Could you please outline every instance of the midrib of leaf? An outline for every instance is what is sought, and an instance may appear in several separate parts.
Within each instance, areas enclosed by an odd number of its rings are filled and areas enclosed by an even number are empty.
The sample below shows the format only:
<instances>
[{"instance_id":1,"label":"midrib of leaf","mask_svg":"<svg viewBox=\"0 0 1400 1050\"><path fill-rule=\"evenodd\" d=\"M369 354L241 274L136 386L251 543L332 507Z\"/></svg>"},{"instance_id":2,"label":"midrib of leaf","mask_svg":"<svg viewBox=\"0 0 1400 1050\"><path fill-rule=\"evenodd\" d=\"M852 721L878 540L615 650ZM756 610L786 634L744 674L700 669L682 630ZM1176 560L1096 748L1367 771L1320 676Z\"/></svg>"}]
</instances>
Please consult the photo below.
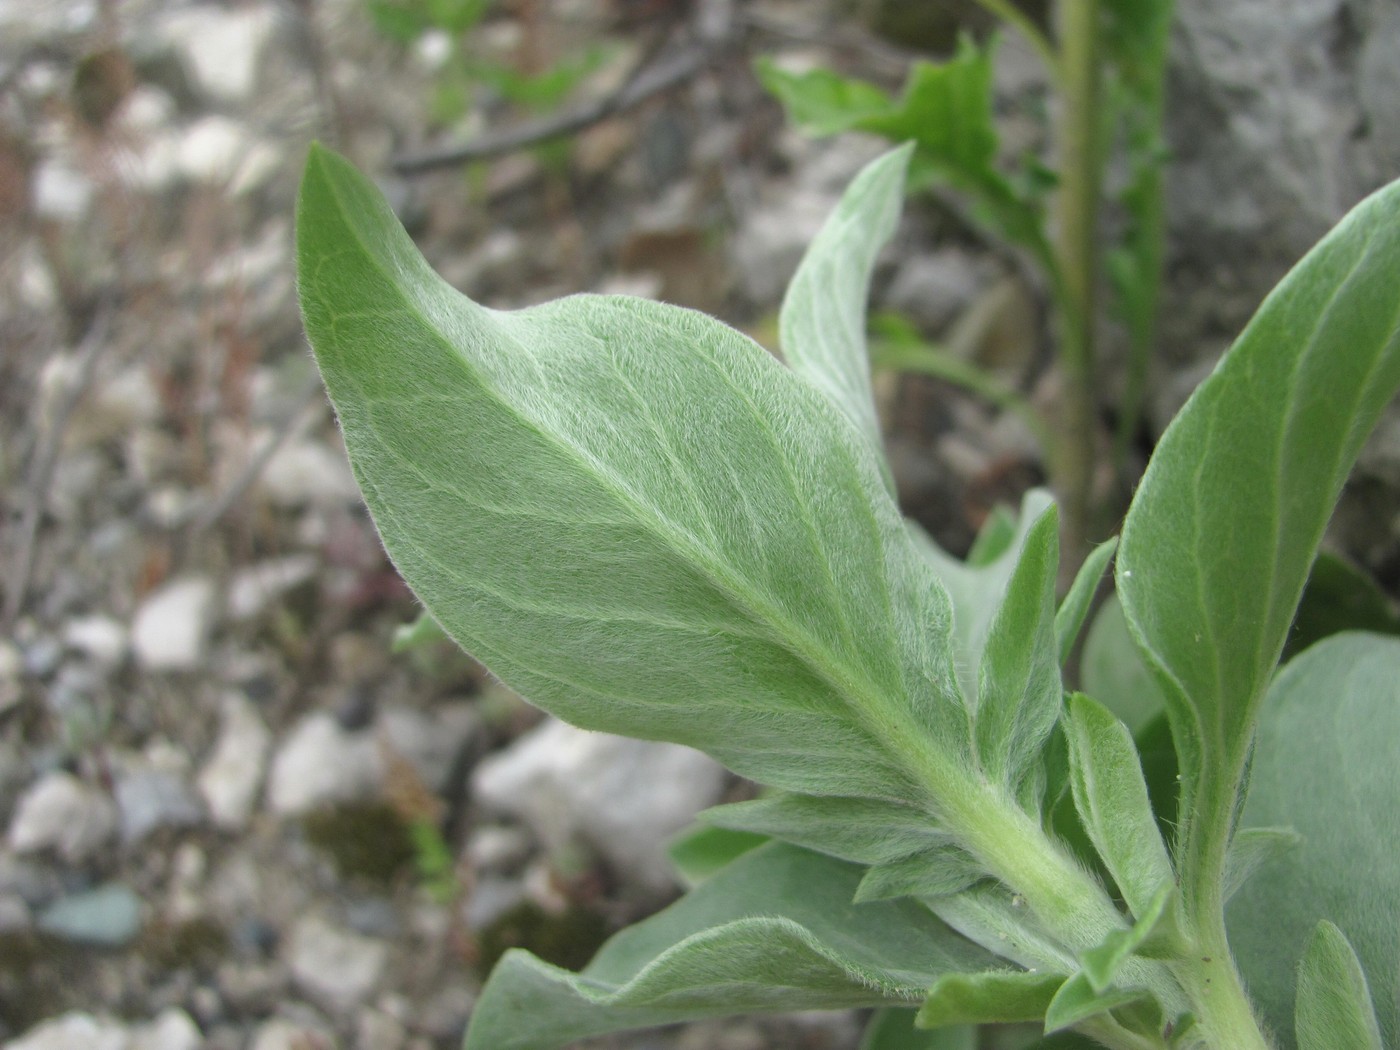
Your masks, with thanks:
<instances>
[{"instance_id":1,"label":"midrib of leaf","mask_svg":"<svg viewBox=\"0 0 1400 1050\"><path fill-rule=\"evenodd\" d=\"M934 803L960 802L963 810L975 793L957 777L952 757L862 673L842 661L831 660L822 644L792 621L782 610L733 574L689 531L632 490L625 480L574 444L562 441L505 398L473 368L448 338L404 290L400 278L367 243L354 223L344 220L344 227L358 244L360 256L379 272L405 312L413 316L488 397L522 426L578 465L614 498L632 511L762 630L772 624L770 640L790 652L832 687L859 724L895 755L918 782L930 789ZM692 346L724 384L739 396L778 453L785 479L798 504L803 507L788 461L763 414L697 341ZM851 626L837 590L830 562L817 537L809 513L801 516L820 561L847 646L852 642ZM476 304L469 305L491 319L500 338L507 339L530 361L536 360L500 320L504 316ZM886 629L896 661L898 648L887 576L881 574L881 585L887 611ZM461 295L425 265L420 274L406 276L406 280L430 280L457 297ZM324 179L344 216L347 207L333 179ZM352 378L364 406L374 405L358 381ZM392 447L373 422L372 411L367 415L384 448ZM348 248L317 261L318 270L336 254L354 254ZM365 486L368 479L357 471L357 479ZM841 415L840 425L854 426ZM332 326L339 312L331 310ZM882 556L887 541L880 539ZM428 553L414 545L421 557Z\"/></svg>"}]
</instances>

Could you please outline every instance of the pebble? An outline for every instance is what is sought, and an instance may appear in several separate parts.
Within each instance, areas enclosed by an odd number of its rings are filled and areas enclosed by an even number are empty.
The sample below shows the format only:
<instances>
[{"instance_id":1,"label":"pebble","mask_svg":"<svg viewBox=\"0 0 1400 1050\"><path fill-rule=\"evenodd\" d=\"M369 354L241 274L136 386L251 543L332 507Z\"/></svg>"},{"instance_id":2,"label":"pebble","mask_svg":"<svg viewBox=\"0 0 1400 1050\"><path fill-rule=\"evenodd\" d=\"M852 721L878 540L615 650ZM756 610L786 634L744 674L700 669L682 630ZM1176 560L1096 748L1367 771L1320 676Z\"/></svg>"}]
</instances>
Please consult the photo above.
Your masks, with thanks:
<instances>
[{"instance_id":1,"label":"pebble","mask_svg":"<svg viewBox=\"0 0 1400 1050\"><path fill-rule=\"evenodd\" d=\"M31 206L36 217L56 222L72 223L82 220L89 212L96 187L90 178L61 161L46 161L38 166L32 176L31 187Z\"/></svg>"},{"instance_id":2,"label":"pebble","mask_svg":"<svg viewBox=\"0 0 1400 1050\"><path fill-rule=\"evenodd\" d=\"M364 799L376 795L381 779L381 765L376 742L371 732L347 732L329 713L317 712L305 717L288 735L272 761L266 803L274 813L284 816L298 815L330 803Z\"/></svg>"},{"instance_id":3,"label":"pebble","mask_svg":"<svg viewBox=\"0 0 1400 1050\"><path fill-rule=\"evenodd\" d=\"M379 728L395 751L411 763L425 784L439 793L446 791L455 768L471 738L480 731L481 719L474 704L462 702L438 706L431 714L404 707L395 707L384 710L379 719Z\"/></svg>"},{"instance_id":4,"label":"pebble","mask_svg":"<svg viewBox=\"0 0 1400 1050\"><path fill-rule=\"evenodd\" d=\"M208 634L212 624L215 594L213 583L203 576L189 576L170 581L147 596L136 613L132 631L132 642L138 661L144 669L164 671L193 670L199 666L205 655Z\"/></svg>"},{"instance_id":5,"label":"pebble","mask_svg":"<svg viewBox=\"0 0 1400 1050\"><path fill-rule=\"evenodd\" d=\"M252 815L263 780L272 738L268 727L252 703L238 693L230 693L223 698L220 732L211 754L198 775L197 785L214 823L222 829L236 831L246 826Z\"/></svg>"},{"instance_id":6,"label":"pebble","mask_svg":"<svg viewBox=\"0 0 1400 1050\"><path fill-rule=\"evenodd\" d=\"M281 1019L272 1019L259 1026L249 1046L249 1050L328 1050L337 1045L327 1033L316 1027Z\"/></svg>"},{"instance_id":7,"label":"pebble","mask_svg":"<svg viewBox=\"0 0 1400 1050\"><path fill-rule=\"evenodd\" d=\"M579 837L608 860L619 874L651 892L663 892L674 885L674 873L664 847L667 839L687 825L699 810L717 802L725 788L726 774L717 763L698 752L677 745L636 740L578 729L550 719L477 766L472 779L474 797L486 808L519 817L529 824L551 850L564 850Z\"/></svg>"},{"instance_id":8,"label":"pebble","mask_svg":"<svg viewBox=\"0 0 1400 1050\"><path fill-rule=\"evenodd\" d=\"M136 1050L131 1045L126 1027L110 1018L99 1018L87 1013L71 1012L41 1023L19 1038L6 1043L4 1050Z\"/></svg>"},{"instance_id":9,"label":"pebble","mask_svg":"<svg viewBox=\"0 0 1400 1050\"><path fill-rule=\"evenodd\" d=\"M115 795L120 817L120 824L123 842L129 845L138 843L160 828L197 826L204 820L204 811L198 799L183 778L164 770L138 770L118 777L115 787Z\"/></svg>"},{"instance_id":10,"label":"pebble","mask_svg":"<svg viewBox=\"0 0 1400 1050\"><path fill-rule=\"evenodd\" d=\"M359 501L359 492L344 455L320 442L308 438L288 440L270 457L259 478L259 488L275 506L296 510L308 506L330 506Z\"/></svg>"},{"instance_id":11,"label":"pebble","mask_svg":"<svg viewBox=\"0 0 1400 1050\"><path fill-rule=\"evenodd\" d=\"M297 554L253 564L234 573L230 580L227 595L227 609L230 619L241 622L255 619L285 595L313 578L319 563L313 554Z\"/></svg>"},{"instance_id":12,"label":"pebble","mask_svg":"<svg viewBox=\"0 0 1400 1050\"><path fill-rule=\"evenodd\" d=\"M56 771L46 775L26 791L19 800L8 833L9 846L20 854L52 848L69 863L80 863L87 860L111 838L117 827L117 811L110 798L67 772Z\"/></svg>"},{"instance_id":13,"label":"pebble","mask_svg":"<svg viewBox=\"0 0 1400 1050\"><path fill-rule=\"evenodd\" d=\"M271 5L252 5L229 9L204 2L171 12L160 26L160 35L175 47L188 71L207 95L219 102L235 104L249 102L257 87L257 74L263 50L276 25L276 10Z\"/></svg>"},{"instance_id":14,"label":"pebble","mask_svg":"<svg viewBox=\"0 0 1400 1050\"><path fill-rule=\"evenodd\" d=\"M203 1040L201 1032L189 1014L179 1008L171 1007L161 1012L153 1021L132 1028L130 1038L130 1050L200 1050Z\"/></svg>"},{"instance_id":15,"label":"pebble","mask_svg":"<svg viewBox=\"0 0 1400 1050\"><path fill-rule=\"evenodd\" d=\"M407 1040L407 1032L402 1023L383 1011L367 1007L361 1009L358 1015L356 1025L355 1050L401 1050Z\"/></svg>"},{"instance_id":16,"label":"pebble","mask_svg":"<svg viewBox=\"0 0 1400 1050\"><path fill-rule=\"evenodd\" d=\"M973 302L979 291L988 285L987 268L968 253L958 249L949 249L928 255L916 255L902 261L884 296L884 305L905 315L920 328L931 333L942 331Z\"/></svg>"},{"instance_id":17,"label":"pebble","mask_svg":"<svg viewBox=\"0 0 1400 1050\"><path fill-rule=\"evenodd\" d=\"M63 630L63 642L71 649L81 653L103 667L115 667L121 663L129 650L129 632L121 623L109 616L94 614L69 620Z\"/></svg>"},{"instance_id":18,"label":"pebble","mask_svg":"<svg viewBox=\"0 0 1400 1050\"><path fill-rule=\"evenodd\" d=\"M45 932L72 942L114 948L130 943L141 930L142 901L130 888L120 883L111 883L100 887L61 898L38 915L38 927Z\"/></svg>"},{"instance_id":19,"label":"pebble","mask_svg":"<svg viewBox=\"0 0 1400 1050\"><path fill-rule=\"evenodd\" d=\"M384 942L341 929L316 916L308 916L297 921L288 942L288 964L294 980L304 991L331 1006L347 1008L365 999L380 981L388 960L388 947Z\"/></svg>"}]
</instances>

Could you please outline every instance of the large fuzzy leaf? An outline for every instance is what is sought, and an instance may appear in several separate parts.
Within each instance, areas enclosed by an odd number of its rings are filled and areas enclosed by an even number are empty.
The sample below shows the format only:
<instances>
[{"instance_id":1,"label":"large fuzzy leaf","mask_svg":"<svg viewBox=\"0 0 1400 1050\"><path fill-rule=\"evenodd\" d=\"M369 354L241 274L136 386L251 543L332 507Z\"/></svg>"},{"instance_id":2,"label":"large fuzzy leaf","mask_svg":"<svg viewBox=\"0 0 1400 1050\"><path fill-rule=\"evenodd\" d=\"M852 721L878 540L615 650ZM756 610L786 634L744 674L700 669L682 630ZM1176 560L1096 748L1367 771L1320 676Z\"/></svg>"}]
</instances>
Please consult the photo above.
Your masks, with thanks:
<instances>
[{"instance_id":1,"label":"large fuzzy leaf","mask_svg":"<svg viewBox=\"0 0 1400 1050\"><path fill-rule=\"evenodd\" d=\"M937 808L940 782L961 777L971 745L950 652L948 598L909 540L867 440L827 399L748 339L702 314L624 297L574 297L512 314L486 310L457 293L431 272L373 186L340 157L315 149L308 163L298 210L299 281L306 325L366 501L395 563L443 629L523 696L582 726L696 745L752 778L800 792L894 799Z\"/></svg>"},{"instance_id":2,"label":"large fuzzy leaf","mask_svg":"<svg viewBox=\"0 0 1400 1050\"><path fill-rule=\"evenodd\" d=\"M808 249L787 290L780 313L780 342L784 358L795 371L818 387L867 437L878 454L882 449L882 436L874 402L865 334L869 285L878 253L892 235L902 206L905 174L912 146L902 147L872 162L850 184L837 208Z\"/></svg>"},{"instance_id":3,"label":"large fuzzy leaf","mask_svg":"<svg viewBox=\"0 0 1400 1050\"><path fill-rule=\"evenodd\" d=\"M1400 183L1362 202L1285 277L1211 376L1202 384L1160 440L1127 516L1117 561L1117 590L1134 637L1166 688L1183 783L1183 890L1188 898L1212 892L1259 712L1328 518L1361 444L1400 381Z\"/></svg>"},{"instance_id":4,"label":"large fuzzy leaf","mask_svg":"<svg viewBox=\"0 0 1400 1050\"><path fill-rule=\"evenodd\" d=\"M1400 767L1396 760L1396 741L1400 739L1400 704L1396 703L1400 669L1400 640L1358 633L1336 635L1309 648L1286 666L1273 685L1264 708L1244 822L1259 827L1292 826L1302 841L1263 864L1238 892L1228 910L1231 941L1251 993L1284 1043L1293 1029L1295 975L1306 944L1321 919L1335 924L1352 944L1369 981L1385 1046L1400 1045L1400 925L1395 918L1400 891Z\"/></svg>"},{"instance_id":5,"label":"large fuzzy leaf","mask_svg":"<svg viewBox=\"0 0 1400 1050\"><path fill-rule=\"evenodd\" d=\"M473 1015L465 1050L550 1050L591 1035L740 1012L904 1004L923 1000L923 990L949 972L977 972L997 964L994 957L961 938L914 902L851 903L861 868L782 844L771 844L749 852L667 910L615 936L579 975L562 971L518 950L507 954L486 983Z\"/></svg>"}]
</instances>

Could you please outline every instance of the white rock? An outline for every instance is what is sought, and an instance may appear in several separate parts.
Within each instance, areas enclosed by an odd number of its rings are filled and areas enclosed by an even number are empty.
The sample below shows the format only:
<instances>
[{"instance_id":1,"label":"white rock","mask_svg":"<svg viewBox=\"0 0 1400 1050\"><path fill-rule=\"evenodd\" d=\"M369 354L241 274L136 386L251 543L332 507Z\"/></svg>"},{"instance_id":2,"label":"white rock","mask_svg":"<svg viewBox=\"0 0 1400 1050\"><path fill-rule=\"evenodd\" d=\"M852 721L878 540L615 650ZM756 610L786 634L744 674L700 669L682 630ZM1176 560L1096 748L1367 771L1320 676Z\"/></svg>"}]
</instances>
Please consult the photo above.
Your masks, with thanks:
<instances>
[{"instance_id":1,"label":"white rock","mask_svg":"<svg viewBox=\"0 0 1400 1050\"><path fill-rule=\"evenodd\" d=\"M269 460L259 480L261 489L274 504L287 508L298 508L310 505L331 505L357 500L359 493L343 453L313 439L288 440Z\"/></svg>"},{"instance_id":2,"label":"white rock","mask_svg":"<svg viewBox=\"0 0 1400 1050\"><path fill-rule=\"evenodd\" d=\"M367 1007L361 1009L357 1017L356 1026L355 1050L401 1050L407 1039L407 1031L401 1022L384 1011Z\"/></svg>"},{"instance_id":3,"label":"white rock","mask_svg":"<svg viewBox=\"0 0 1400 1050\"><path fill-rule=\"evenodd\" d=\"M31 1029L21 1037L4 1044L4 1050L141 1050L133 1045L124 1026L110 1019L101 1019L85 1013L71 1012L43 1023Z\"/></svg>"},{"instance_id":4,"label":"white rock","mask_svg":"<svg viewBox=\"0 0 1400 1050\"><path fill-rule=\"evenodd\" d=\"M388 959L388 948L384 942L335 927L319 917L309 916L297 921L289 939L288 964L295 981L303 990L330 1005L343 1008L352 1006L368 997L380 980Z\"/></svg>"},{"instance_id":5,"label":"white rock","mask_svg":"<svg viewBox=\"0 0 1400 1050\"><path fill-rule=\"evenodd\" d=\"M200 4L171 12L163 22L160 33L178 49L199 86L216 100L232 103L249 101L257 86L257 74L261 52L274 28L277 17L272 5L247 6L228 10L211 4Z\"/></svg>"},{"instance_id":6,"label":"white rock","mask_svg":"<svg viewBox=\"0 0 1400 1050\"><path fill-rule=\"evenodd\" d=\"M254 188L268 176L276 165L276 154L269 146L256 140L247 127L241 123L219 115L208 115L196 121L180 135L176 146L175 165L177 173L191 182L225 186L235 194Z\"/></svg>"},{"instance_id":7,"label":"white rock","mask_svg":"<svg viewBox=\"0 0 1400 1050\"><path fill-rule=\"evenodd\" d=\"M227 608L230 618L236 621L246 621L258 616L285 594L313 577L319 563L314 555L305 553L264 561L239 570L231 577L227 597Z\"/></svg>"},{"instance_id":8,"label":"white rock","mask_svg":"<svg viewBox=\"0 0 1400 1050\"><path fill-rule=\"evenodd\" d=\"M480 718L474 705L460 703L444 707L431 715L407 708L397 707L386 709L378 720L378 727L392 748L411 763L426 785L438 792L446 791L455 766L469 738L480 728Z\"/></svg>"},{"instance_id":9,"label":"white rock","mask_svg":"<svg viewBox=\"0 0 1400 1050\"><path fill-rule=\"evenodd\" d=\"M171 1006L160 1013L153 1021L132 1028L130 1035L130 1050L199 1050L203 1042L203 1037L197 1025L185 1011Z\"/></svg>"},{"instance_id":10,"label":"white rock","mask_svg":"<svg viewBox=\"0 0 1400 1050\"><path fill-rule=\"evenodd\" d=\"M161 88L147 84L141 84L134 88L124 102L115 119L115 129L129 133L153 131L169 124L176 114L178 106L174 98Z\"/></svg>"},{"instance_id":11,"label":"white rock","mask_svg":"<svg viewBox=\"0 0 1400 1050\"><path fill-rule=\"evenodd\" d=\"M103 666L116 666L125 658L129 645L129 633L123 625L111 617L98 614L71 619L65 626L63 636L65 645L82 653Z\"/></svg>"},{"instance_id":12,"label":"white rock","mask_svg":"<svg viewBox=\"0 0 1400 1050\"><path fill-rule=\"evenodd\" d=\"M345 731L330 714L317 712L307 716L287 737L272 762L267 795L268 805L273 812L286 816L303 813L322 805L371 797L377 792L382 775L378 748L372 733Z\"/></svg>"},{"instance_id":13,"label":"white rock","mask_svg":"<svg viewBox=\"0 0 1400 1050\"><path fill-rule=\"evenodd\" d=\"M198 777L197 786L215 823L224 829L235 830L243 828L250 818L262 783L272 734L252 703L239 694L231 693L223 699L220 734L213 749Z\"/></svg>"},{"instance_id":14,"label":"white rock","mask_svg":"<svg viewBox=\"0 0 1400 1050\"><path fill-rule=\"evenodd\" d=\"M47 774L20 797L8 833L9 847L21 853L53 848L68 862L76 863L87 859L111 838L117 827L117 810L106 794L86 784L71 774L59 771Z\"/></svg>"},{"instance_id":15,"label":"white rock","mask_svg":"<svg viewBox=\"0 0 1400 1050\"><path fill-rule=\"evenodd\" d=\"M115 795L118 808L123 842L129 845L139 842L158 829L169 827L192 827L202 822L204 814L201 804L184 779L174 773L157 769L138 769L119 776L115 786Z\"/></svg>"},{"instance_id":16,"label":"white rock","mask_svg":"<svg viewBox=\"0 0 1400 1050\"><path fill-rule=\"evenodd\" d=\"M677 745L634 740L577 729L552 719L522 737L504 751L480 763L472 775L474 797L486 807L524 819L550 848L563 848L579 837L611 862L620 874L655 892L674 884L674 874L664 849L666 839L687 825L699 810L720 800L726 779L723 768L701 753Z\"/></svg>"},{"instance_id":17,"label":"white rock","mask_svg":"<svg viewBox=\"0 0 1400 1050\"><path fill-rule=\"evenodd\" d=\"M249 1050L305 1050L309 1047L333 1047L337 1045L328 1034L316 1028L278 1018L270 1020L259 1026L249 1046Z\"/></svg>"},{"instance_id":18,"label":"white rock","mask_svg":"<svg viewBox=\"0 0 1400 1050\"><path fill-rule=\"evenodd\" d=\"M170 581L147 596L137 612L132 631L132 641L138 661L146 670L190 670L198 666L204 657L208 631L212 624L215 593L212 582L205 578L191 576Z\"/></svg>"},{"instance_id":19,"label":"white rock","mask_svg":"<svg viewBox=\"0 0 1400 1050\"><path fill-rule=\"evenodd\" d=\"M45 161L35 171L31 180L32 207L36 217L61 222L76 222L82 220L88 212L95 190L92 179L59 161Z\"/></svg>"}]
</instances>

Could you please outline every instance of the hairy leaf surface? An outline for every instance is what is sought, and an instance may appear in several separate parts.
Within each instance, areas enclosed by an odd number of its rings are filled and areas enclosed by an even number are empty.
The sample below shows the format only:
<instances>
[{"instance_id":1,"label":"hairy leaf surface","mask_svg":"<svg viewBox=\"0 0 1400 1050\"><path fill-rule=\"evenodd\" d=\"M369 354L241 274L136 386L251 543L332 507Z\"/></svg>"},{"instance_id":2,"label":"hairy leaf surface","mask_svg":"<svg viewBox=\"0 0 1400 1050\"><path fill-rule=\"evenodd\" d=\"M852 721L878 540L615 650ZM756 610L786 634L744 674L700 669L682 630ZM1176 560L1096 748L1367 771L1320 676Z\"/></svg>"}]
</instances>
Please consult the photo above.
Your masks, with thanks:
<instances>
[{"instance_id":1,"label":"hairy leaf surface","mask_svg":"<svg viewBox=\"0 0 1400 1050\"><path fill-rule=\"evenodd\" d=\"M866 340L866 315L870 281L878 253L892 235L902 207L905 175L912 146L906 146L887 154L868 165L850 184L836 209L808 249L785 294L779 318L780 343L784 358L795 372L814 384L866 435L876 453L882 455L882 436L873 396Z\"/></svg>"},{"instance_id":2,"label":"hairy leaf surface","mask_svg":"<svg viewBox=\"0 0 1400 1050\"><path fill-rule=\"evenodd\" d=\"M1117 561L1117 590L1136 640L1165 685L1181 767L1188 854L1197 834L1212 837L1218 829L1195 827L1193 799L1200 798L1212 825L1228 820L1261 702L1278 660L1322 533L1357 452L1400 381L1400 183L1363 201L1284 278L1216 369L1191 398L1161 438L1127 515Z\"/></svg>"},{"instance_id":3,"label":"hairy leaf surface","mask_svg":"<svg viewBox=\"0 0 1400 1050\"><path fill-rule=\"evenodd\" d=\"M1319 923L1307 945L1299 968L1297 1002L1296 1031L1300 1050L1331 1050L1335 1047L1345 1047L1351 1050L1383 1050L1368 984L1355 953L1344 935L1336 925L1325 920Z\"/></svg>"},{"instance_id":4,"label":"hairy leaf surface","mask_svg":"<svg viewBox=\"0 0 1400 1050\"><path fill-rule=\"evenodd\" d=\"M429 611L451 636L521 694L578 725L699 746L744 775L795 791L935 803L942 775L965 765L971 741L950 655L948 598L909 540L868 442L823 396L751 341L704 315L639 299L578 296L511 314L486 310L454 291L431 272L372 185L339 157L316 149L308 162L298 212L299 283L306 324L362 490L390 555Z\"/></svg>"},{"instance_id":5,"label":"hairy leaf surface","mask_svg":"<svg viewBox=\"0 0 1400 1050\"><path fill-rule=\"evenodd\" d=\"M1280 1038L1292 1032L1296 969L1318 921L1328 919L1346 933L1369 979L1385 1046L1400 1045L1400 925L1393 920L1400 893L1400 767L1396 760L1396 742L1400 737L1400 705L1396 701L1400 670L1400 639L1358 633L1336 635L1309 648L1284 668L1273 685L1263 712L1244 824L1259 827L1292 826L1303 841L1262 866L1236 894L1227 912L1231 941L1251 994Z\"/></svg>"},{"instance_id":6,"label":"hairy leaf surface","mask_svg":"<svg viewBox=\"0 0 1400 1050\"><path fill-rule=\"evenodd\" d=\"M491 974L474 1011L464 1050L550 1050L591 1035L707 1017L754 1011L853 1007L922 1001L924 990L946 972L977 971L995 965L995 958L961 938L912 901L852 904L861 868L782 844L770 844L748 853L665 911L614 936L580 975L562 971L520 951L509 952Z\"/></svg>"}]
</instances>

